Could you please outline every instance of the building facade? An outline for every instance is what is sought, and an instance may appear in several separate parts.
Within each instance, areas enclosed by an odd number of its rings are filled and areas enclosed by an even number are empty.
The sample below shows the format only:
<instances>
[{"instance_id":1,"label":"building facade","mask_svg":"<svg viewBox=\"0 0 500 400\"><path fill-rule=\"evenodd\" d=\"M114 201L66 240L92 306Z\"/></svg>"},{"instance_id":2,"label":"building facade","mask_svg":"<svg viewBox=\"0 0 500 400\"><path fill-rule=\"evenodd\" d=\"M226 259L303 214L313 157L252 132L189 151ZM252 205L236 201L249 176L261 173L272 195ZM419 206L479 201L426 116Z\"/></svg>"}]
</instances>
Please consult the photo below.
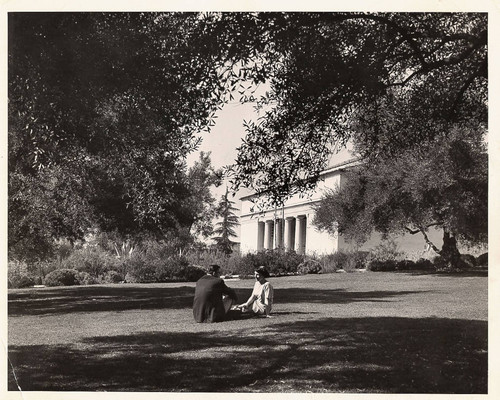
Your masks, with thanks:
<instances>
[{"instance_id":1,"label":"building facade","mask_svg":"<svg viewBox=\"0 0 500 400\"><path fill-rule=\"evenodd\" d=\"M242 198L240 221L241 229L241 249L242 253L271 249L295 250L298 254L314 253L323 254L332 253L344 249L344 241L338 235L332 236L325 232L320 232L312 223L314 215L313 205L320 200L325 188L334 188L342 185L344 171L355 164L356 160L352 159L328 168L322 174L322 180L318 185L317 190L309 197L301 197L297 195L288 200L283 207L264 211L252 212L252 195L246 196Z\"/></svg>"},{"instance_id":2,"label":"building facade","mask_svg":"<svg viewBox=\"0 0 500 400\"><path fill-rule=\"evenodd\" d=\"M242 197L240 220L241 233L240 235L241 245L240 249L243 254L250 252L272 249L294 250L300 254L331 254L338 251L369 250L381 243L381 236L374 232L368 241L361 246L347 241L341 236L319 231L313 224L314 212L313 205L320 201L325 189L341 187L345 179L345 171L357 164L357 160L351 158L341 163L329 167L322 173L321 180L315 192L309 197L301 197L297 195L286 201L284 207L263 211L253 211L252 195ZM399 236L394 238L400 250L408 254L415 253L422 255L430 250L421 234L412 235L408 234ZM442 245L442 230L431 229L428 234L430 240L439 247Z\"/></svg>"}]
</instances>

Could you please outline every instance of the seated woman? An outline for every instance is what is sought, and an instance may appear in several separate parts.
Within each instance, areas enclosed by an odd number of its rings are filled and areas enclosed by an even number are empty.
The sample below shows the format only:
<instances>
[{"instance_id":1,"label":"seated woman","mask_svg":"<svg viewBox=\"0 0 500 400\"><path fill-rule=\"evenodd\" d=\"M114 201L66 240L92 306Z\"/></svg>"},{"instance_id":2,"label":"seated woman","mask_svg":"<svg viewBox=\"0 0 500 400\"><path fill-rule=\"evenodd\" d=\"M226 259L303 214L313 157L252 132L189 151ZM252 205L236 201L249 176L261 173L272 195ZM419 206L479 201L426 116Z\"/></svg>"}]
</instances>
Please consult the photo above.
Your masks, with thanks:
<instances>
[{"instance_id":1,"label":"seated woman","mask_svg":"<svg viewBox=\"0 0 500 400\"><path fill-rule=\"evenodd\" d=\"M272 309L274 289L272 285L265 279L269 277L269 273L263 265L255 269L254 276L256 280L252 294L246 302L237 306L242 312L246 312L251 306L251 311L258 315L264 315L269 318Z\"/></svg>"}]
</instances>

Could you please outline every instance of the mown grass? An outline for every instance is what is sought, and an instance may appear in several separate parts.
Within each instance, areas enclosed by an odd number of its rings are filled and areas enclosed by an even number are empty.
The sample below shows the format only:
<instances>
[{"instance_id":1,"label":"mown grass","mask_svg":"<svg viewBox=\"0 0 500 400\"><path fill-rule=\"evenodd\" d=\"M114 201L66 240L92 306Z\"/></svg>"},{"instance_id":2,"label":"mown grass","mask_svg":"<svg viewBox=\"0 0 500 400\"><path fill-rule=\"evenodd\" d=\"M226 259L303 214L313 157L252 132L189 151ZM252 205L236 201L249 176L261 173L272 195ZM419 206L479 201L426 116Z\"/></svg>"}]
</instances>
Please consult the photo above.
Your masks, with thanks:
<instances>
[{"instance_id":1,"label":"mown grass","mask_svg":"<svg viewBox=\"0 0 500 400\"><path fill-rule=\"evenodd\" d=\"M353 273L295 277L270 278L275 290L275 307L272 319L254 318L211 324L198 324L193 321L191 310L194 284L103 285L99 286L9 290L9 390L64 391L285 392L450 393L487 393L487 278L480 276L458 276L396 273ZM242 300L249 296L253 281L228 281Z\"/></svg>"}]
</instances>

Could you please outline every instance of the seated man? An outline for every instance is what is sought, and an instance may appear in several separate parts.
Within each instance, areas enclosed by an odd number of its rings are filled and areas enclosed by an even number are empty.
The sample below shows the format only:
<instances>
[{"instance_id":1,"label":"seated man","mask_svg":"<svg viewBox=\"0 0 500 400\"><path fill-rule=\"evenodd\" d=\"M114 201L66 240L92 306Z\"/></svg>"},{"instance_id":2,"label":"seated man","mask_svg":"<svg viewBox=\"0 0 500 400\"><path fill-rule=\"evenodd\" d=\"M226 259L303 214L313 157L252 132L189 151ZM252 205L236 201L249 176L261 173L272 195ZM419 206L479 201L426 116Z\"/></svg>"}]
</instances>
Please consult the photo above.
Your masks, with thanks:
<instances>
[{"instance_id":1,"label":"seated man","mask_svg":"<svg viewBox=\"0 0 500 400\"><path fill-rule=\"evenodd\" d=\"M233 303L237 301L236 293L232 289L228 287L220 277L220 267L214 264L210 266L208 274L199 279L196 284L193 308L193 314L196 322L219 322L224 320Z\"/></svg>"},{"instance_id":2,"label":"seated man","mask_svg":"<svg viewBox=\"0 0 500 400\"><path fill-rule=\"evenodd\" d=\"M237 307L245 313L250 306L254 314L263 315L269 318L272 308L274 291L272 285L265 279L269 277L269 273L263 265L255 269L254 276L256 280L252 294L246 302Z\"/></svg>"}]
</instances>

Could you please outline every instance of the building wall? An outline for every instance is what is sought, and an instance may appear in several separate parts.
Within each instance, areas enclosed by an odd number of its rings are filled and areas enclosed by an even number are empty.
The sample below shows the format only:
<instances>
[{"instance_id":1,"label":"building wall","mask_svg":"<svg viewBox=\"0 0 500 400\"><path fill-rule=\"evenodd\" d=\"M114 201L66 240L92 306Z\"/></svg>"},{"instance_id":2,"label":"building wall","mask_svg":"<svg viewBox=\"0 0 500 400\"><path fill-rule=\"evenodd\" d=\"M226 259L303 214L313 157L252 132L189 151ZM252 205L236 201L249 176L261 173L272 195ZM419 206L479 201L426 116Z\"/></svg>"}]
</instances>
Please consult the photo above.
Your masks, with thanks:
<instances>
[{"instance_id":1,"label":"building wall","mask_svg":"<svg viewBox=\"0 0 500 400\"><path fill-rule=\"evenodd\" d=\"M316 229L312 222L314 215L312 205L319 201L325 188L333 188L340 184L341 170L336 170L324 175L316 191L308 198L297 195L288 200L283 208L261 212L253 212L251 198L242 198L240 222L241 226L241 252L245 253L270 248L292 248L299 253L307 253L328 254L338 250L338 238ZM294 240L290 240L290 231L294 229L296 234L292 234ZM265 229L264 238L262 238L262 229ZM305 249L301 246L305 240Z\"/></svg>"},{"instance_id":2,"label":"building wall","mask_svg":"<svg viewBox=\"0 0 500 400\"><path fill-rule=\"evenodd\" d=\"M307 220L308 222L308 228L307 233L308 237L306 249L307 254L314 253L319 255L324 254L331 254L337 252L339 249L339 241L337 236L332 236L325 232L320 232L312 223L312 219L315 214L311 212L308 216Z\"/></svg>"},{"instance_id":3,"label":"building wall","mask_svg":"<svg viewBox=\"0 0 500 400\"><path fill-rule=\"evenodd\" d=\"M283 208L261 212L254 212L250 209L253 205L250 195L242 199L240 222L241 226L241 253L246 253L271 248L292 248L299 253L314 254L330 254L337 251L370 250L379 245L382 239L380 234L374 232L368 241L361 246L347 241L342 237L319 231L312 223L314 215L313 204L320 200L325 189L340 186L344 181L344 175L342 167L328 172L323 176L323 180L318 184L316 192L307 198L296 195L287 201ZM400 250L410 255L422 255L433 254L426 244L422 234L405 234L394 238ZM442 230L431 228L428 234L430 240L440 249L442 243ZM296 225L291 244L290 240L288 221L292 221ZM299 225L305 216L305 231L299 232ZM301 245L299 235L305 236L305 248Z\"/></svg>"},{"instance_id":4,"label":"building wall","mask_svg":"<svg viewBox=\"0 0 500 400\"><path fill-rule=\"evenodd\" d=\"M257 250L257 246L258 230L257 232L258 224L255 222L259 219L247 219L243 217L240 217L240 241L241 245L240 249L242 253L252 252Z\"/></svg>"},{"instance_id":5,"label":"building wall","mask_svg":"<svg viewBox=\"0 0 500 400\"><path fill-rule=\"evenodd\" d=\"M434 251L429 248L426 243L422 234L418 233L416 234L404 234L392 237L397 245L397 249L406 253L407 256L417 255L418 256L435 255ZM342 242L341 247L344 251L350 251L355 250L368 251L373 249L382 242L382 235L377 232L373 232L368 240L364 244L360 246L357 244L344 241ZM428 233L429 240L439 248L441 248L443 240L443 234L442 230L431 227Z\"/></svg>"}]
</instances>

